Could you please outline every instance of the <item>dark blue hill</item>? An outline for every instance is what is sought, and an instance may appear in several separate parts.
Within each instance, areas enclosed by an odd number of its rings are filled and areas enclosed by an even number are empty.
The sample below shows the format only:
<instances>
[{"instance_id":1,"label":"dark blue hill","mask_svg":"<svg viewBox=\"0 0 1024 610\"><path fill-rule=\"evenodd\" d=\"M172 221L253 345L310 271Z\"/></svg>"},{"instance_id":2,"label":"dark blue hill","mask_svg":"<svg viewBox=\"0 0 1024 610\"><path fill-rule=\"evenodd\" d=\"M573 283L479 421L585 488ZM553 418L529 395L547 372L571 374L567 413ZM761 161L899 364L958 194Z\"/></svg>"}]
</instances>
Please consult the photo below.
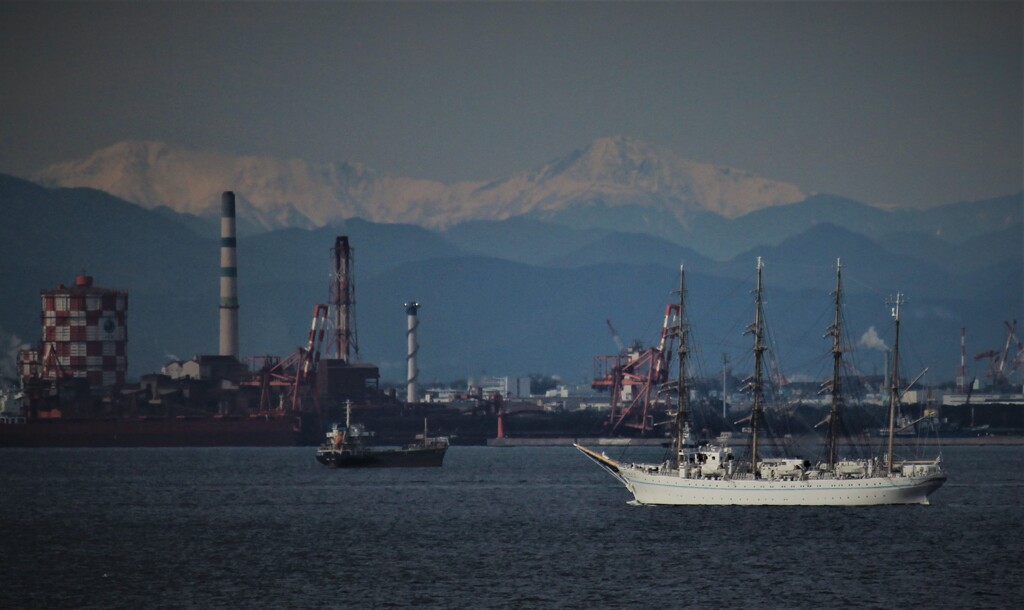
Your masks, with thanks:
<instances>
[{"instance_id":1,"label":"dark blue hill","mask_svg":"<svg viewBox=\"0 0 1024 610\"><path fill-rule=\"evenodd\" d=\"M544 261L547 266L577 268L592 265L621 263L637 265L651 264L660 266L675 267L683 263L688 270L699 272L707 271L714 267L714 263L690 249L671 242L648 235L614 232L601 237L567 254Z\"/></svg>"},{"instance_id":2,"label":"dark blue hill","mask_svg":"<svg viewBox=\"0 0 1024 610\"><path fill-rule=\"evenodd\" d=\"M560 224L520 216L498 221L467 221L451 227L442 233L447 239L467 253L505 259L530 264L542 264L549 260L564 256L605 235L609 231L602 229L576 229Z\"/></svg>"},{"instance_id":3,"label":"dark blue hill","mask_svg":"<svg viewBox=\"0 0 1024 610\"><path fill-rule=\"evenodd\" d=\"M315 230L284 230L239 238L241 348L244 355L288 354L306 340L313 304L326 301L334 236L348 234L355 252L357 326L365 360L379 363L388 380L404 378L405 348L404 302L413 298L421 303L421 365L426 383L480 374L515 375L546 371L578 382L590 376L594 356L616 351L604 321L611 318L623 339L655 340L682 261L687 264L691 319L703 373L715 374L722 352L729 353L740 372L751 342L741 333L751 319L754 257L764 256L767 309L784 366L798 372L812 372L829 348L820 338L830 316L834 258L843 258L850 335L856 339L872 325L882 334L890 326L884 299L898 290L908 294L908 339L940 380L952 377L959 355L959 326L966 323L971 353L1001 347L1005 338L1004 319L1024 319L1021 257L1013 255L1018 241L1012 225L953 246L979 254L969 273L954 273L929 257L942 243L923 239L907 250L889 249L855 231L818 221L772 245L747 244L742 255L721 264L701 257L694 245L606 230L581 230L525 219L457 227L442 235L414 226L375 224L360 220ZM32 343L39 339L39 291L86 271L100 286L129 290L130 376L155 371L170 358L213 352L217 342L218 239L202 236L202 225L188 217L145 209L89 189L48 189L14 178L0 175L0 270L7 290L0 304L0 328Z\"/></svg>"}]
</instances>

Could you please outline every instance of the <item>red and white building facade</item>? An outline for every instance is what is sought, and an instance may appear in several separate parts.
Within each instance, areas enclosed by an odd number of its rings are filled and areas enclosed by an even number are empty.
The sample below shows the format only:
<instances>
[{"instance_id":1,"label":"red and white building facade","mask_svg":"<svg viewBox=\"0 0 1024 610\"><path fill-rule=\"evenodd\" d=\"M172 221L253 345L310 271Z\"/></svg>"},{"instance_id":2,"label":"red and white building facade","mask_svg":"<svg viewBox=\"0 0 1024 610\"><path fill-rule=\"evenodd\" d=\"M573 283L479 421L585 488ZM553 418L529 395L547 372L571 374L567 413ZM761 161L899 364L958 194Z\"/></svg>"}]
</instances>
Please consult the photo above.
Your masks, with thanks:
<instances>
[{"instance_id":1,"label":"red and white building facade","mask_svg":"<svg viewBox=\"0 0 1024 610\"><path fill-rule=\"evenodd\" d=\"M77 276L74 286L41 291L41 310L42 338L39 350L27 350L21 354L21 373L27 377L36 376L45 380L56 380L62 378L87 378L91 391L124 384L127 367L127 320L128 294L124 291L100 288L93 285L93 277Z\"/></svg>"}]
</instances>

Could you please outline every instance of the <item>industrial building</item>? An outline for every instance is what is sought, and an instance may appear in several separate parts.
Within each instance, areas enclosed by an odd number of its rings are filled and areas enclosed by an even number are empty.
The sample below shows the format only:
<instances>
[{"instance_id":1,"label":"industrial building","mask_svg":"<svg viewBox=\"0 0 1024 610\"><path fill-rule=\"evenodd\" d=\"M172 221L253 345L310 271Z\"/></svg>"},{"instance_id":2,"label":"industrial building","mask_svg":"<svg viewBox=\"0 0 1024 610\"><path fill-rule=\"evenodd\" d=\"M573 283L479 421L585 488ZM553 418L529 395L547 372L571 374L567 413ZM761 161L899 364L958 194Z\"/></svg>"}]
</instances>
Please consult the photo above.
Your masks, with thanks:
<instances>
[{"instance_id":1,"label":"industrial building","mask_svg":"<svg viewBox=\"0 0 1024 610\"><path fill-rule=\"evenodd\" d=\"M491 396L496 394L505 398L529 398L531 395L530 387L531 381L529 377L491 376L485 376L474 379L470 379L469 385L480 389L480 394L484 396Z\"/></svg>"},{"instance_id":2,"label":"industrial building","mask_svg":"<svg viewBox=\"0 0 1024 610\"><path fill-rule=\"evenodd\" d=\"M23 380L36 379L54 381L65 379L84 380L92 394L103 393L107 388L124 385L127 368L127 340L128 292L96 287L91 276L82 275L77 277L73 286L58 285L55 289L41 290L41 341L37 349L23 350L19 355L19 369Z\"/></svg>"}]
</instances>

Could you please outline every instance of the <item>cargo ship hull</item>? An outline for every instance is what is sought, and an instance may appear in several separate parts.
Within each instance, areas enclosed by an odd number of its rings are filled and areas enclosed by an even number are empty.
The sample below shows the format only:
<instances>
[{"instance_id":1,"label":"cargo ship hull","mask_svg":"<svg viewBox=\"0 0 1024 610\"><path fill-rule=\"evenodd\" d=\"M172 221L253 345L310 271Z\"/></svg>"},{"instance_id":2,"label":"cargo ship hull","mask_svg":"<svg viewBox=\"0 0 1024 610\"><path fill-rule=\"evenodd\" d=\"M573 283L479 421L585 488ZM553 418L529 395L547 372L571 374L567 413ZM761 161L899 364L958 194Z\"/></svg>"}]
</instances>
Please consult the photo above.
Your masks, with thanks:
<instances>
[{"instance_id":1,"label":"cargo ship hull","mask_svg":"<svg viewBox=\"0 0 1024 610\"><path fill-rule=\"evenodd\" d=\"M317 461L329 468L399 467L442 467L447 447L440 447L405 449L378 449L358 453L324 450L317 452Z\"/></svg>"}]
</instances>

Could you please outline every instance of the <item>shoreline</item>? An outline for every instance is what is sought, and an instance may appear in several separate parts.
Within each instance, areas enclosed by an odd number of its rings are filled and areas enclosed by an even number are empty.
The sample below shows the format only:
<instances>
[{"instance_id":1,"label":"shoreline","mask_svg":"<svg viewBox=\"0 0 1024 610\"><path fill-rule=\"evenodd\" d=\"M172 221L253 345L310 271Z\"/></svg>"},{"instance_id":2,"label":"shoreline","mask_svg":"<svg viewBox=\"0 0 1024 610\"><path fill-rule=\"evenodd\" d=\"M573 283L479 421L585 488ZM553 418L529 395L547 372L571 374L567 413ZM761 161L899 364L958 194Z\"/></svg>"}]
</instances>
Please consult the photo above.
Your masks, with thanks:
<instances>
[{"instance_id":1,"label":"shoreline","mask_svg":"<svg viewBox=\"0 0 1024 610\"><path fill-rule=\"evenodd\" d=\"M499 438L487 439L486 446L494 447L569 446L576 444L593 447L660 447L669 442L669 438L633 438L573 437L525 438ZM1024 446L1024 435L994 435L992 436L960 437L949 437L918 440L915 444L935 446ZM816 438L799 437L792 440L794 445L811 443L820 444L820 440ZM733 439L726 443L730 446L742 446L747 444L747 439ZM897 439L897 445L910 445L914 439ZM861 441L844 440L843 445L863 444ZM882 437L872 437L869 441L883 441Z\"/></svg>"}]
</instances>

